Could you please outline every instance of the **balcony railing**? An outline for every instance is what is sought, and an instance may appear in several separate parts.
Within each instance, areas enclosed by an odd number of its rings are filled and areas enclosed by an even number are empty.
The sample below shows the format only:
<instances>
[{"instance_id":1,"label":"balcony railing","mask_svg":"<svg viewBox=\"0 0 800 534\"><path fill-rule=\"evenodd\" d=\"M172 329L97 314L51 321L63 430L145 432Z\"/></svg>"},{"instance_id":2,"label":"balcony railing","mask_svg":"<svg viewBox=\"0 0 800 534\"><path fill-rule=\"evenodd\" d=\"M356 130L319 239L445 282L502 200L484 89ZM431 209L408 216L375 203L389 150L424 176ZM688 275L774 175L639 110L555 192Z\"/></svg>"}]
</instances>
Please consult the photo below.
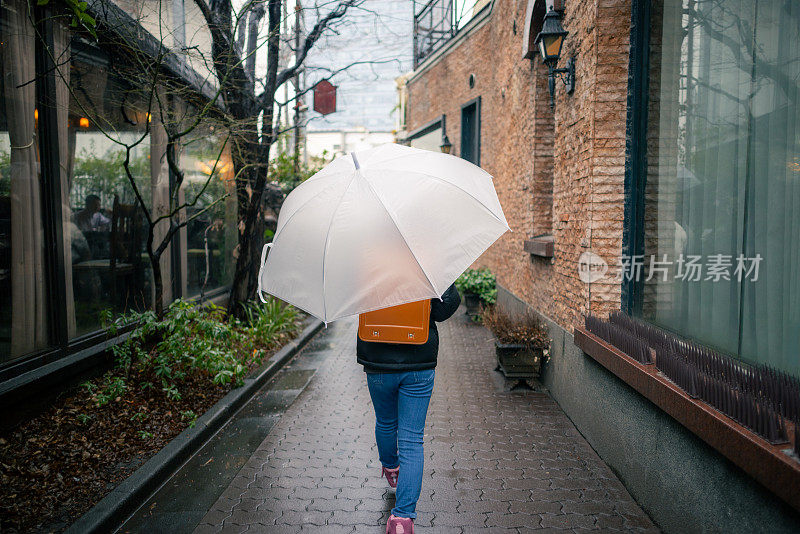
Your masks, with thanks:
<instances>
[{"instance_id":1,"label":"balcony railing","mask_svg":"<svg viewBox=\"0 0 800 534\"><path fill-rule=\"evenodd\" d=\"M414 67L419 66L423 61L455 35L473 16L490 2L486 0L424 0L420 1L414 0Z\"/></svg>"}]
</instances>

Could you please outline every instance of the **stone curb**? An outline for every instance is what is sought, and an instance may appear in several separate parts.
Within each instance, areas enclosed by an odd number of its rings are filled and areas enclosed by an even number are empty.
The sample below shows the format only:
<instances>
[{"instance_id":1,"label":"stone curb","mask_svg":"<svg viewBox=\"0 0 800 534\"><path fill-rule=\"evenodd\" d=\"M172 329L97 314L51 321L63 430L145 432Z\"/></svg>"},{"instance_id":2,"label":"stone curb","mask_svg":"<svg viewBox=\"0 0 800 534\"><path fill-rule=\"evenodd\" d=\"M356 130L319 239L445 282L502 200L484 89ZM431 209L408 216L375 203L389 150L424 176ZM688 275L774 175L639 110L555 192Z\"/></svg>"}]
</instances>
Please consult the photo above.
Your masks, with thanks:
<instances>
[{"instance_id":1,"label":"stone curb","mask_svg":"<svg viewBox=\"0 0 800 534\"><path fill-rule=\"evenodd\" d=\"M232 415L255 395L267 381L313 338L323 325L321 321L314 319L297 338L283 347L268 360L269 365L254 377L245 379L244 385L231 391L197 419L195 426L183 431L68 528L65 534L85 534L115 531L128 516L132 513L190 457L229 420Z\"/></svg>"}]
</instances>

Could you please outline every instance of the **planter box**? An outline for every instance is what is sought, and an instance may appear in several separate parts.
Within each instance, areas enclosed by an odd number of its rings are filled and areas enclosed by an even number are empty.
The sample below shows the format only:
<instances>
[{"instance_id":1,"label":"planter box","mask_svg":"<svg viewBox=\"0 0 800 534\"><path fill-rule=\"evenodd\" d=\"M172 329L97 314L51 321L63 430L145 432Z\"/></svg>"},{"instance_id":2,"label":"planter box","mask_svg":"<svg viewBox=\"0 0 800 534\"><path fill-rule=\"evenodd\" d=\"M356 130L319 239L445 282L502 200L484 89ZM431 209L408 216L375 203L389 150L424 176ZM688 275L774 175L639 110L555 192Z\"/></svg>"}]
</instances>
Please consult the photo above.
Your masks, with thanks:
<instances>
[{"instance_id":1,"label":"planter box","mask_svg":"<svg viewBox=\"0 0 800 534\"><path fill-rule=\"evenodd\" d=\"M474 293L464 293L464 303L466 307L466 314L474 317L481 314L481 300L478 294Z\"/></svg>"},{"instance_id":2,"label":"planter box","mask_svg":"<svg viewBox=\"0 0 800 534\"><path fill-rule=\"evenodd\" d=\"M526 348L523 344L504 344L496 341L495 346L497 358L498 368L506 378L513 379L524 379L537 378L540 373L541 363L543 356L543 350Z\"/></svg>"}]
</instances>

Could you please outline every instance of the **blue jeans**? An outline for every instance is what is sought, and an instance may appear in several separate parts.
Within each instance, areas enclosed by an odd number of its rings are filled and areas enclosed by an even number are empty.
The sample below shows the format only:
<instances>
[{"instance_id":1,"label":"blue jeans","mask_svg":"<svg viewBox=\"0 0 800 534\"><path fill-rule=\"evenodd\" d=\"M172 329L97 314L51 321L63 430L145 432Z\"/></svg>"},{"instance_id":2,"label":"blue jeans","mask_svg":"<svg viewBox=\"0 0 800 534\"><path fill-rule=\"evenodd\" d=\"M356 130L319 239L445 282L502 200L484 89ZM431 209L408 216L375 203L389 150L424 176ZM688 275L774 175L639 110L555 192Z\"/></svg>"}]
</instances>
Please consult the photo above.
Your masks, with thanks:
<instances>
[{"instance_id":1,"label":"blue jeans","mask_svg":"<svg viewBox=\"0 0 800 534\"><path fill-rule=\"evenodd\" d=\"M367 373L367 382L376 416L375 433L380 462L385 468L392 469L400 467L396 492L395 506L391 513L397 517L416 518L415 508L421 492L424 460L423 447L423 436L428 407L434 383L434 369L429 370L392 373Z\"/></svg>"}]
</instances>

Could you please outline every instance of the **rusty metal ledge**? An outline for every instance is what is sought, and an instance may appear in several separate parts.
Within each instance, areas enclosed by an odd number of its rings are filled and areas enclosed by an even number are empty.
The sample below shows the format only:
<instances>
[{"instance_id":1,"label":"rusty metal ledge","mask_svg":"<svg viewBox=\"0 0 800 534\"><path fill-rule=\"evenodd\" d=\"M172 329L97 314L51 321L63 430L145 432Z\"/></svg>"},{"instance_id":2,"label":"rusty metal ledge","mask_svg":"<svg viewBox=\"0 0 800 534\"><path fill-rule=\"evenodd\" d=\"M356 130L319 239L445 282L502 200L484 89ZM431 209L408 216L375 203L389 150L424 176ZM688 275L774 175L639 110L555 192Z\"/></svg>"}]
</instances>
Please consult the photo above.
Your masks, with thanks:
<instances>
[{"instance_id":1,"label":"rusty metal ledge","mask_svg":"<svg viewBox=\"0 0 800 534\"><path fill-rule=\"evenodd\" d=\"M583 328L576 325L574 332L574 342L580 349L656 405L795 509L800 511L800 462L785 452L791 445L772 445L727 416L701 401L693 399L658 372L654 365L642 365Z\"/></svg>"}]
</instances>

